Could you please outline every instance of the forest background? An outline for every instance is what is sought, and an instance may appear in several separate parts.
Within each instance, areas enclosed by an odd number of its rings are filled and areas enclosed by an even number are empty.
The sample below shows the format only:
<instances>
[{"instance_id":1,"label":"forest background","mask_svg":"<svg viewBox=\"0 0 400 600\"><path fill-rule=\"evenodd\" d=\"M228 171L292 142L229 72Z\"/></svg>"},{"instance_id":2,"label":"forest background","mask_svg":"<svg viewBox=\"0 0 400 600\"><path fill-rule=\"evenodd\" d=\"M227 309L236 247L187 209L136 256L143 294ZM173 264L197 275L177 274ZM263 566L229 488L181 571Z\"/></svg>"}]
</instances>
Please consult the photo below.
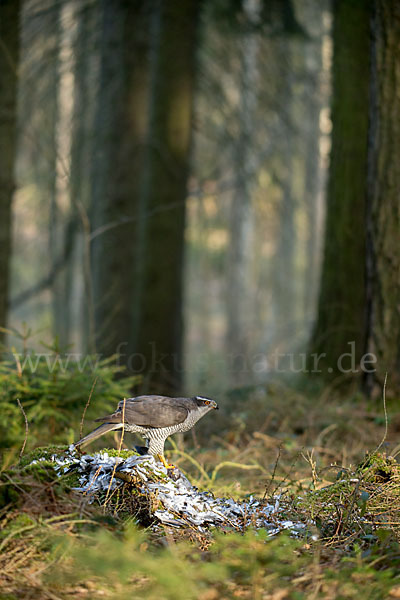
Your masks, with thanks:
<instances>
[{"instance_id":1,"label":"forest background","mask_svg":"<svg viewBox=\"0 0 400 600\"><path fill-rule=\"evenodd\" d=\"M4 3L2 23L4 28L2 145L3 149L1 323L21 332L23 322L31 329L36 351L41 341L56 343L60 354L112 356L131 373L141 375L142 389L197 390L216 395L231 387L263 383L275 372L311 372L328 379L357 372L369 390L389 372L390 387L397 389L398 357L397 196L394 148L397 142L396 81L397 38L385 39L381 28L370 34L370 3L342 5L307 2L221 2L165 7L150 3Z\"/></svg>"},{"instance_id":2,"label":"forest background","mask_svg":"<svg viewBox=\"0 0 400 600\"><path fill-rule=\"evenodd\" d=\"M267 472L298 489L299 481L316 487L317 471L335 462L347 470L383 439L396 457L400 387L400 11L396 0L164 0L0 0L0 317L2 352L0 401L4 416L0 446L6 468L17 458L25 437L24 409L29 429L28 450L40 444L70 443L78 437L81 418L89 397L88 419L113 408L121 398L147 392L177 395L208 395L219 401L221 414L186 441L204 470L234 456L236 465L218 474L220 488L236 494L244 455L256 474L245 471L242 493L263 491ZM182 440L168 451L190 472L191 466ZM312 460L291 468L306 448L315 450Z\"/></svg>"}]
</instances>

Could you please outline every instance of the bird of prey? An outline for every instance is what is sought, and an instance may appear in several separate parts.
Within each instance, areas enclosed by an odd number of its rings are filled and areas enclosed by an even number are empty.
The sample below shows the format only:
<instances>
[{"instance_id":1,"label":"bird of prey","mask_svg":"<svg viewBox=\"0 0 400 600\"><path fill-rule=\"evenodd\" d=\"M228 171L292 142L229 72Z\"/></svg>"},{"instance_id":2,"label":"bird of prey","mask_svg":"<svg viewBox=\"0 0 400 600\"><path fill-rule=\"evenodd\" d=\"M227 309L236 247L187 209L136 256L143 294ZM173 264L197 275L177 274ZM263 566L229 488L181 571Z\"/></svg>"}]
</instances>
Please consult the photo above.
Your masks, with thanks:
<instances>
[{"instance_id":1,"label":"bird of prey","mask_svg":"<svg viewBox=\"0 0 400 600\"><path fill-rule=\"evenodd\" d=\"M147 453L160 459L166 468L171 468L173 465L168 465L164 457L164 446L166 438L175 433L189 431L199 419L212 409L218 409L217 403L212 399L201 396L195 396L191 398L180 397L176 398L156 395L142 395L119 402L117 410L110 415L95 420L103 423L90 433L75 443L75 447L81 446L93 440L110 431L119 430L140 434L146 439Z\"/></svg>"}]
</instances>

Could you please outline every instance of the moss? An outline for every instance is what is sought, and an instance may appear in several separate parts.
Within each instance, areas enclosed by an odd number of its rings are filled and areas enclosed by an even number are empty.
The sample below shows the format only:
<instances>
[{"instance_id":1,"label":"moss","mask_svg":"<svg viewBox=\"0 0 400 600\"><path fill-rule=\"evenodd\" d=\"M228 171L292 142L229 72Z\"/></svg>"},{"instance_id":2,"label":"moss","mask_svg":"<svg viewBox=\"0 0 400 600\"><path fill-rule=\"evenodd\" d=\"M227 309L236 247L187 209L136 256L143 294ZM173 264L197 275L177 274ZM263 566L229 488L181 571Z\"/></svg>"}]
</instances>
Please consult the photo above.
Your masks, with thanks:
<instances>
[{"instance_id":1,"label":"moss","mask_svg":"<svg viewBox=\"0 0 400 600\"><path fill-rule=\"evenodd\" d=\"M0 531L0 538L4 539L5 538L11 535L15 539L19 537L23 537L25 532L29 529L37 525L37 521L26 513L24 512L19 512L14 518L10 519L4 527Z\"/></svg>"},{"instance_id":2,"label":"moss","mask_svg":"<svg viewBox=\"0 0 400 600\"><path fill-rule=\"evenodd\" d=\"M348 481L341 480L331 485L316 491L311 491L303 496L296 499L295 504L296 509L302 512L308 513L312 519L327 519L337 516L337 506L346 506L354 494L355 484Z\"/></svg>"},{"instance_id":3,"label":"moss","mask_svg":"<svg viewBox=\"0 0 400 600\"><path fill-rule=\"evenodd\" d=\"M362 463L358 466L358 471L365 482L378 483L387 482L395 476L400 477L400 466L392 456L387 456L383 453L374 453L372 454L368 454Z\"/></svg>"},{"instance_id":4,"label":"moss","mask_svg":"<svg viewBox=\"0 0 400 600\"><path fill-rule=\"evenodd\" d=\"M10 505L14 506L14 507L19 505L20 493L13 483L5 479L6 474L3 472L0 482L0 508Z\"/></svg>"},{"instance_id":5,"label":"moss","mask_svg":"<svg viewBox=\"0 0 400 600\"><path fill-rule=\"evenodd\" d=\"M21 469L21 473L24 473L32 475L36 481L47 483L54 481L57 477L57 474L55 470L55 462L45 460L37 463L27 465L25 468Z\"/></svg>"},{"instance_id":6,"label":"moss","mask_svg":"<svg viewBox=\"0 0 400 600\"><path fill-rule=\"evenodd\" d=\"M56 455L60 457L64 456L68 450L68 446L52 445L41 447L36 448L22 457L20 461L19 466L23 468L29 465L34 461L39 461L45 459L51 461L51 456Z\"/></svg>"},{"instance_id":7,"label":"moss","mask_svg":"<svg viewBox=\"0 0 400 600\"><path fill-rule=\"evenodd\" d=\"M68 493L71 487L75 487L79 485L79 475L74 471L63 474L56 470L57 464L51 459L55 455L61 458L66 456L67 447L63 446L48 446L38 448L24 455L19 464L16 466L3 472L0 477L0 508L11 505L15 508L21 505L25 496L29 494L39 484L51 484L54 496L61 497Z\"/></svg>"},{"instance_id":8,"label":"moss","mask_svg":"<svg viewBox=\"0 0 400 600\"><path fill-rule=\"evenodd\" d=\"M136 451L132 450L124 449L119 450L114 448L106 448L101 451L102 453L106 453L111 457L119 456L120 457L124 460L132 456L139 456L139 455Z\"/></svg>"},{"instance_id":9,"label":"moss","mask_svg":"<svg viewBox=\"0 0 400 600\"><path fill-rule=\"evenodd\" d=\"M36 521L32 517L26 513L19 513L15 518L8 522L6 529L10 532L12 531L16 531L29 526L36 525Z\"/></svg>"},{"instance_id":10,"label":"moss","mask_svg":"<svg viewBox=\"0 0 400 600\"><path fill-rule=\"evenodd\" d=\"M80 486L80 474L77 469L73 469L70 471L65 473L59 477L59 489L63 491Z\"/></svg>"}]
</instances>

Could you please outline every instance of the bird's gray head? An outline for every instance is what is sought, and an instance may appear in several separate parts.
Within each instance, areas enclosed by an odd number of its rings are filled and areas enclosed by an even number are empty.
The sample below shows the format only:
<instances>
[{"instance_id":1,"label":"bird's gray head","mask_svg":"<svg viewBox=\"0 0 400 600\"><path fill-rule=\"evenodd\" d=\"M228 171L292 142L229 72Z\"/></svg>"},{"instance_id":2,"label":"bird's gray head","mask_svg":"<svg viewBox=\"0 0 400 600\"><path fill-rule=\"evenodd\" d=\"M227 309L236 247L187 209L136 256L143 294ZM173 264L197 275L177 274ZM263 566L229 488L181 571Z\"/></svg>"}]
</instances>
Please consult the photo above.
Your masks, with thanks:
<instances>
[{"instance_id":1,"label":"bird's gray head","mask_svg":"<svg viewBox=\"0 0 400 600\"><path fill-rule=\"evenodd\" d=\"M201 396L196 396L194 397L193 398L194 402L196 403L199 409L202 409L206 411L213 409L218 409L218 404L212 399L207 397Z\"/></svg>"}]
</instances>

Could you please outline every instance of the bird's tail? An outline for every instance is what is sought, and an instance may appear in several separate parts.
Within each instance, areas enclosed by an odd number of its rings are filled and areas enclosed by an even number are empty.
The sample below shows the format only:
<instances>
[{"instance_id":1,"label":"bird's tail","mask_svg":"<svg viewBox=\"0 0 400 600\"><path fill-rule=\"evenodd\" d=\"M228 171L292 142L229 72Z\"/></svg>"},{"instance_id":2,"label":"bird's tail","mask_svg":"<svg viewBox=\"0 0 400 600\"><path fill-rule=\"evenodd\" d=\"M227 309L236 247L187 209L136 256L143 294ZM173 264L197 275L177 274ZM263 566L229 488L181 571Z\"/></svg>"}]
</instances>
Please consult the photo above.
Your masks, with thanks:
<instances>
[{"instance_id":1,"label":"bird's tail","mask_svg":"<svg viewBox=\"0 0 400 600\"><path fill-rule=\"evenodd\" d=\"M84 437L74 444L75 447L81 446L99 437L108 432L120 428L114 423L106 423L101 425Z\"/></svg>"}]
</instances>

